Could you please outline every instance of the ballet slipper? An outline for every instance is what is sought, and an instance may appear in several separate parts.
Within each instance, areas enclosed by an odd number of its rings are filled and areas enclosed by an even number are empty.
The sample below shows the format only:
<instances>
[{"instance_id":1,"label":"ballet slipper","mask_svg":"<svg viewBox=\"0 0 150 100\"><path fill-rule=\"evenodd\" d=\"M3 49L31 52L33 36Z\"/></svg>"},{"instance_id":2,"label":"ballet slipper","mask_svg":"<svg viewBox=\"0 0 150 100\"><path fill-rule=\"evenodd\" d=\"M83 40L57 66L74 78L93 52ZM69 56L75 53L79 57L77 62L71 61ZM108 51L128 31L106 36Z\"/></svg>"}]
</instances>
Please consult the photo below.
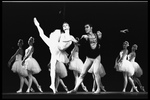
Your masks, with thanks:
<instances>
[{"instance_id":1,"label":"ballet slipper","mask_svg":"<svg viewBox=\"0 0 150 100\"><path fill-rule=\"evenodd\" d=\"M130 92L133 92L133 88L131 88Z\"/></svg>"},{"instance_id":2,"label":"ballet slipper","mask_svg":"<svg viewBox=\"0 0 150 100\"><path fill-rule=\"evenodd\" d=\"M83 89L85 92L88 92L87 88L84 86Z\"/></svg>"},{"instance_id":3,"label":"ballet slipper","mask_svg":"<svg viewBox=\"0 0 150 100\"><path fill-rule=\"evenodd\" d=\"M136 86L133 88L137 91L135 92L139 92L137 88L137 86Z\"/></svg>"},{"instance_id":4,"label":"ballet slipper","mask_svg":"<svg viewBox=\"0 0 150 100\"><path fill-rule=\"evenodd\" d=\"M30 89L31 92L35 92L33 88Z\"/></svg>"},{"instance_id":5,"label":"ballet slipper","mask_svg":"<svg viewBox=\"0 0 150 100\"><path fill-rule=\"evenodd\" d=\"M145 91L144 86L140 86L140 88L144 93Z\"/></svg>"},{"instance_id":6,"label":"ballet slipper","mask_svg":"<svg viewBox=\"0 0 150 100\"><path fill-rule=\"evenodd\" d=\"M122 92L126 92L126 90L124 88Z\"/></svg>"},{"instance_id":7,"label":"ballet slipper","mask_svg":"<svg viewBox=\"0 0 150 100\"><path fill-rule=\"evenodd\" d=\"M76 93L77 91L73 89L73 90L67 92L68 94L72 93Z\"/></svg>"},{"instance_id":8,"label":"ballet slipper","mask_svg":"<svg viewBox=\"0 0 150 100\"><path fill-rule=\"evenodd\" d=\"M50 87L55 95L56 91L54 87L54 86L51 85Z\"/></svg>"},{"instance_id":9,"label":"ballet slipper","mask_svg":"<svg viewBox=\"0 0 150 100\"><path fill-rule=\"evenodd\" d=\"M19 90L15 92L20 93L22 92L22 89Z\"/></svg>"},{"instance_id":10,"label":"ballet slipper","mask_svg":"<svg viewBox=\"0 0 150 100\"><path fill-rule=\"evenodd\" d=\"M30 89L26 89L28 90L25 92L29 93L30 91Z\"/></svg>"},{"instance_id":11,"label":"ballet slipper","mask_svg":"<svg viewBox=\"0 0 150 100\"><path fill-rule=\"evenodd\" d=\"M99 94L100 93L100 89L98 89L93 93L95 94Z\"/></svg>"},{"instance_id":12,"label":"ballet slipper","mask_svg":"<svg viewBox=\"0 0 150 100\"><path fill-rule=\"evenodd\" d=\"M41 86L38 86L39 91L42 92L43 92L41 88Z\"/></svg>"},{"instance_id":13,"label":"ballet slipper","mask_svg":"<svg viewBox=\"0 0 150 100\"><path fill-rule=\"evenodd\" d=\"M103 85L102 89L105 93L106 91Z\"/></svg>"},{"instance_id":14,"label":"ballet slipper","mask_svg":"<svg viewBox=\"0 0 150 100\"><path fill-rule=\"evenodd\" d=\"M67 93L68 91L68 89L65 85L65 89Z\"/></svg>"},{"instance_id":15,"label":"ballet slipper","mask_svg":"<svg viewBox=\"0 0 150 100\"><path fill-rule=\"evenodd\" d=\"M95 92L95 89L92 89L92 92Z\"/></svg>"}]
</instances>

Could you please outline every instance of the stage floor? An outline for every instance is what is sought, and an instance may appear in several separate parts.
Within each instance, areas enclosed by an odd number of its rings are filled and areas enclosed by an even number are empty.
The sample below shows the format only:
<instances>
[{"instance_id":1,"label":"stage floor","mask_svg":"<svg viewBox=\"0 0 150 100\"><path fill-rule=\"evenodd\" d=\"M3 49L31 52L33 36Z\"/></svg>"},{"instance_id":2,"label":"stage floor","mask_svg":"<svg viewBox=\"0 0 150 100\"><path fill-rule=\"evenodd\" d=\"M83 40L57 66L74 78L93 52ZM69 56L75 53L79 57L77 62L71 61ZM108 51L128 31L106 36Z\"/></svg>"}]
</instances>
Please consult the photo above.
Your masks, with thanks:
<instances>
[{"instance_id":1,"label":"stage floor","mask_svg":"<svg viewBox=\"0 0 150 100\"><path fill-rule=\"evenodd\" d=\"M94 99L101 98L111 98L109 99L114 98L131 98L144 99L148 99L148 92L124 92L126 93L122 92L102 92L99 94L94 94L91 92L79 92L72 94L68 94L65 92L59 92L55 94L52 93L54 92L46 92L40 93L42 92L38 92L28 93L24 92L22 93L2 93L3 98L11 98L9 99L14 98L46 98L61 99L65 99L76 98L74 99L83 98L92 99L96 98Z\"/></svg>"}]
</instances>

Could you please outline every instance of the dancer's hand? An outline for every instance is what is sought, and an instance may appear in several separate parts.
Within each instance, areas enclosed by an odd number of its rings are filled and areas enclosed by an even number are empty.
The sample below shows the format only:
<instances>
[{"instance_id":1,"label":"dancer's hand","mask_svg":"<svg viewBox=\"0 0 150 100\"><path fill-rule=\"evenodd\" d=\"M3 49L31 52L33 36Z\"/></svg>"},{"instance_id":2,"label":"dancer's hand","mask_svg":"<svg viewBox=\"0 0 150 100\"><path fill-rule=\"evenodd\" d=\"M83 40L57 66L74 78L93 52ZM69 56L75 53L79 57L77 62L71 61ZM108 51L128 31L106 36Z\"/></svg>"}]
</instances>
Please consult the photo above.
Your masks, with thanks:
<instances>
[{"instance_id":1,"label":"dancer's hand","mask_svg":"<svg viewBox=\"0 0 150 100\"><path fill-rule=\"evenodd\" d=\"M37 26L39 26L39 22L37 20L35 16L34 19L34 24Z\"/></svg>"}]
</instances>

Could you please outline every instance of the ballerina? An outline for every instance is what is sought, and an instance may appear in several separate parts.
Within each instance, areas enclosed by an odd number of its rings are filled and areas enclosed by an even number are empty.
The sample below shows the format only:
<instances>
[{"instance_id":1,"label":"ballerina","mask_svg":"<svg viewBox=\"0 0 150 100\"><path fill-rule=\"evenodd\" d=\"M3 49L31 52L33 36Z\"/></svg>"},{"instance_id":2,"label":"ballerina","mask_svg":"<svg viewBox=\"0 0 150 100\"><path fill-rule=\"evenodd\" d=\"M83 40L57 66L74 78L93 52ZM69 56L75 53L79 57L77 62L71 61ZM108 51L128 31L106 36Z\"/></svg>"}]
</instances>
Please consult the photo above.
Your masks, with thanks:
<instances>
[{"instance_id":1,"label":"ballerina","mask_svg":"<svg viewBox=\"0 0 150 100\"><path fill-rule=\"evenodd\" d=\"M135 50L137 50L138 47L135 43L132 47L132 52L128 55L128 59L132 64L135 70L135 72L133 76L132 77L135 83L136 82L137 83L142 91L145 92L144 85L143 87L139 79L138 78L139 76L140 78L143 73L143 71L137 62L135 62L136 55ZM132 87L130 92L133 92L133 87Z\"/></svg>"},{"instance_id":2,"label":"ballerina","mask_svg":"<svg viewBox=\"0 0 150 100\"><path fill-rule=\"evenodd\" d=\"M79 46L78 48L79 44L78 43L74 43L74 47L72 51L71 50L71 54L69 58L71 61L69 63L69 69L72 70L73 70L73 72L75 79L75 84L76 86L77 79L81 73L83 68L83 62L82 61L79 57ZM86 87L82 81L81 85L84 91L88 92L88 91Z\"/></svg>"},{"instance_id":3,"label":"ballerina","mask_svg":"<svg viewBox=\"0 0 150 100\"><path fill-rule=\"evenodd\" d=\"M69 61L68 56L67 58L68 54L64 51L73 43L71 42L77 42L77 40L71 35L70 34L70 28L68 23L64 22L63 24L63 28L64 32L62 32L58 29L57 29L49 35L49 38L45 35L43 29L41 28L39 23L35 17L34 19L34 23L37 28L39 32L39 34L42 39L49 47L51 55L51 59L50 61L51 67L51 71L50 75L51 79L51 83L50 87L53 91L54 95L56 92L55 82L56 74L56 63L59 62L63 64L64 63L68 63ZM62 70L62 71L65 75L65 71Z\"/></svg>"},{"instance_id":4,"label":"ballerina","mask_svg":"<svg viewBox=\"0 0 150 100\"><path fill-rule=\"evenodd\" d=\"M34 38L32 37L30 37L28 41L29 46L25 51L25 55L22 62L23 67L28 71L28 73L29 83L28 88L26 92L31 92L28 90L30 90L32 83L32 81L35 83L40 92L43 92L40 85L38 83L36 79L33 75L34 74L38 74L41 70L41 69L38 63L35 59L35 58L32 57L32 55L34 51L33 42L34 44Z\"/></svg>"}]
</instances>

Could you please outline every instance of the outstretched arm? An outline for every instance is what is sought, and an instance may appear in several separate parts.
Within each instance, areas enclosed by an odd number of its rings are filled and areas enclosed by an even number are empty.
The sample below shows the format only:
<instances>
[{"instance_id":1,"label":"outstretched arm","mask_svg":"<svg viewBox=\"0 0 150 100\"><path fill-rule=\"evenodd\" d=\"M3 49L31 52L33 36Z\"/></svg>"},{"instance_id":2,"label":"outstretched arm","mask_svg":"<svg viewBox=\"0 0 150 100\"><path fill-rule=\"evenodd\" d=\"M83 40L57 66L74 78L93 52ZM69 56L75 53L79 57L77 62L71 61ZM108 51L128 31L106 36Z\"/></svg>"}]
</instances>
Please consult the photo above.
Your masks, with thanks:
<instances>
[{"instance_id":1,"label":"outstretched arm","mask_svg":"<svg viewBox=\"0 0 150 100\"><path fill-rule=\"evenodd\" d=\"M41 28L39 23L35 17L34 19L34 23L37 28L39 32L39 34L42 39L47 45L48 47L49 45L50 39L45 35L43 29Z\"/></svg>"}]
</instances>

